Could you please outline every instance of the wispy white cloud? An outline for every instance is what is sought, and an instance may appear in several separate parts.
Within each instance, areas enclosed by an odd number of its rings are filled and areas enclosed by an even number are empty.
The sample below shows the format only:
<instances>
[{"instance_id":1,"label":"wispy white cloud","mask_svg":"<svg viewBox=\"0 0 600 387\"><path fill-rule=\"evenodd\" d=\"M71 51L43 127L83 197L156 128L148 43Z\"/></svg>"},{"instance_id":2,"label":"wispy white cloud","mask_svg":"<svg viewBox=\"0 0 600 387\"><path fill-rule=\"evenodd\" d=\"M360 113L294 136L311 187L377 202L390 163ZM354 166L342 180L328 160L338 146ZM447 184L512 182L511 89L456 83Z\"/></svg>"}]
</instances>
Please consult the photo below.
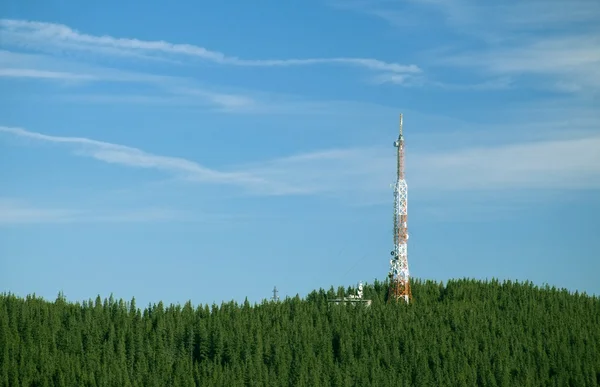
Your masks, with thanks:
<instances>
[{"instance_id":1,"label":"wispy white cloud","mask_svg":"<svg viewBox=\"0 0 600 387\"><path fill-rule=\"evenodd\" d=\"M390 0L343 1L329 1L333 6L361 12L384 19L391 24L399 27L420 28L430 28L430 22L433 20L453 29L453 33L474 36L489 42L512 38L513 36L501 36L506 33L529 33L552 30L559 33L565 28L576 27L593 28L597 29L597 16L600 12L600 4L594 0L571 0L568 4L561 0L508 0L496 3L485 3L475 0L408 0L404 1Z\"/></svg>"},{"instance_id":2,"label":"wispy white cloud","mask_svg":"<svg viewBox=\"0 0 600 387\"><path fill-rule=\"evenodd\" d=\"M119 38L105 35L97 36L81 33L65 25L51 23L22 20L0 19L0 29L4 44L11 45L48 52L76 52L106 55L132 56L161 59L172 57L181 57L194 58L224 65L255 67L274 67L337 64L357 66L379 71L384 71L398 73L417 73L421 71L418 66L387 62L370 58L355 58L347 57L325 58L287 59L243 59L190 44L176 44L164 41L145 41L137 39Z\"/></svg>"},{"instance_id":3,"label":"wispy white cloud","mask_svg":"<svg viewBox=\"0 0 600 387\"><path fill-rule=\"evenodd\" d=\"M238 185L246 194L261 195L318 195L334 197L358 198L373 203L381 198L386 200L394 175L394 155L392 150L380 147L324 150L248 164L233 166L220 170L206 167L194 161L175 157L156 155L131 147L84 138L51 136L18 128L0 127L0 132L30 139L71 146L76 154L94 158L100 161L130 167L155 169L192 183ZM407 171L410 186L424 195L428 192L510 190L545 189L600 189L600 136L588 134L584 137L550 139L485 146L458 147L441 152L408 150L407 159Z\"/></svg>"},{"instance_id":4,"label":"wispy white cloud","mask_svg":"<svg viewBox=\"0 0 600 387\"><path fill-rule=\"evenodd\" d=\"M79 213L76 211L66 209L46 208L36 208L25 205L23 202L17 200L2 198L0 201L0 224L31 223L65 222L75 218Z\"/></svg>"},{"instance_id":5,"label":"wispy white cloud","mask_svg":"<svg viewBox=\"0 0 600 387\"><path fill-rule=\"evenodd\" d=\"M228 93L221 93L189 87L174 87L169 90L170 92L178 96L182 96L194 100L200 98L208 101L229 111L246 111L248 112L260 110L262 103L251 97L244 95Z\"/></svg>"},{"instance_id":6,"label":"wispy white cloud","mask_svg":"<svg viewBox=\"0 0 600 387\"><path fill-rule=\"evenodd\" d=\"M533 142L510 144L494 147L481 147L457 150L440 154L416 155L413 159L413 184L422 188L456 190L472 189L477 190L526 189L600 189L600 136L596 135L583 138L537 141Z\"/></svg>"},{"instance_id":7,"label":"wispy white cloud","mask_svg":"<svg viewBox=\"0 0 600 387\"><path fill-rule=\"evenodd\" d=\"M366 148L358 148L356 149L331 149L294 155L250 164L240 165L238 169L288 187L293 187L298 194L313 195L320 195L336 197L347 195L353 197L358 195L368 200L368 196L387 189L392 170L388 167L394 164L383 164L391 160L383 156L380 149ZM254 192L261 194L259 190Z\"/></svg>"},{"instance_id":8,"label":"wispy white cloud","mask_svg":"<svg viewBox=\"0 0 600 387\"><path fill-rule=\"evenodd\" d=\"M73 80L77 81L82 80L97 80L97 77L89 74L80 74L65 72L32 69L12 68L0 68L0 77L21 78L39 78L43 79L66 80Z\"/></svg>"},{"instance_id":9,"label":"wispy white cloud","mask_svg":"<svg viewBox=\"0 0 600 387\"><path fill-rule=\"evenodd\" d=\"M381 73L370 78L371 82L375 84L392 84L406 86L420 86L425 82L425 78L423 77L408 76L404 74L392 73Z\"/></svg>"},{"instance_id":10,"label":"wispy white cloud","mask_svg":"<svg viewBox=\"0 0 600 387\"><path fill-rule=\"evenodd\" d=\"M98 81L164 84L171 83L185 83L186 79L174 76L150 74L89 65L53 57L47 55L16 52L7 50L0 50L0 68L4 72L6 77L21 77L27 74L32 77L40 77L45 78L47 73L67 75L54 77L56 78L81 79Z\"/></svg>"},{"instance_id":11,"label":"wispy white cloud","mask_svg":"<svg viewBox=\"0 0 600 387\"><path fill-rule=\"evenodd\" d=\"M167 106L178 107L188 107L199 108L214 112L219 112L231 114L253 114L276 113L279 106L274 106L243 95L228 94L207 92L203 90L196 90L196 98L190 94L169 93L167 92L163 93L145 94L128 92L119 94L85 93L62 93L54 97L54 101L57 101L76 104L141 105L154 105L163 107Z\"/></svg>"},{"instance_id":12,"label":"wispy white cloud","mask_svg":"<svg viewBox=\"0 0 600 387\"><path fill-rule=\"evenodd\" d=\"M80 86L100 82L122 83L128 87L120 87L118 93L99 92L95 89L81 88L63 88L58 92L52 91L51 97L52 101L81 104L138 104L162 106L193 107L217 112L251 114L313 114L348 114L349 109L373 109L373 105L365 102L358 103L341 100L310 100L294 95L236 88L207 87L194 79L185 77L144 73L101 67L68 61L41 54L29 54L0 50L0 73L8 77L28 77L51 80L64 84ZM27 96L43 100L48 97L42 94ZM135 87L131 86L143 85L143 92Z\"/></svg>"},{"instance_id":13,"label":"wispy white cloud","mask_svg":"<svg viewBox=\"0 0 600 387\"><path fill-rule=\"evenodd\" d=\"M289 157L233 167L220 170L204 166L194 161L176 157L158 155L146 152L137 148L79 137L53 136L17 128L0 126L0 133L6 133L20 138L40 141L50 143L68 145L75 155L89 157L103 162L135 168L153 169L167 173L179 179L192 183L235 185L241 187L246 194L271 196L286 195L313 195L317 194L334 195L339 194L340 190L355 191L376 190L380 187L375 182L383 170L377 170L377 160L382 161L381 157L368 161L370 153L363 150L331 150Z\"/></svg>"},{"instance_id":14,"label":"wispy white cloud","mask_svg":"<svg viewBox=\"0 0 600 387\"><path fill-rule=\"evenodd\" d=\"M221 172L204 167L194 162L182 158L154 155L132 147L78 137L72 137L52 136L17 128L0 126L0 132L8 133L19 137L59 144L69 144L75 146L77 154L94 158L101 161L135 167L159 169L179 174L187 179L217 183L238 182L256 182L253 177L242 174Z\"/></svg>"},{"instance_id":15,"label":"wispy white cloud","mask_svg":"<svg viewBox=\"0 0 600 387\"><path fill-rule=\"evenodd\" d=\"M32 205L28 201L11 198L0 198L0 226L5 225L34 224L69 223L95 223L99 222L118 223L141 222L180 221L190 219L184 212L161 208L145 208L133 210L123 210L119 211L111 210L104 211L49 207Z\"/></svg>"},{"instance_id":16,"label":"wispy white cloud","mask_svg":"<svg viewBox=\"0 0 600 387\"><path fill-rule=\"evenodd\" d=\"M599 34L595 36L586 35L563 37L548 37L533 39L522 39L518 45L507 45L484 51L470 51L458 53L450 53L438 61L442 64L478 68L488 73L496 75L531 75L549 78L546 82L547 86L564 91L576 92L590 89L596 91L600 91L600 38Z\"/></svg>"},{"instance_id":17,"label":"wispy white cloud","mask_svg":"<svg viewBox=\"0 0 600 387\"><path fill-rule=\"evenodd\" d=\"M429 7L442 13L446 16L445 20L448 25L459 28L465 32L472 34L486 26L491 33L512 32L532 32L576 26L591 27L596 27L597 16L600 12L600 5L594 0L572 0L567 4L561 0L510 0L499 3L487 4L472 0L410 0L414 3Z\"/></svg>"},{"instance_id":18,"label":"wispy white cloud","mask_svg":"<svg viewBox=\"0 0 600 387\"><path fill-rule=\"evenodd\" d=\"M73 103L130 104L142 104L201 108L213 111L228 113L263 114L331 113L333 111L346 111L350 102L342 101L308 101L293 95L232 88L207 87L200 84L195 79L177 76L150 74L88 65L66 61L40 54L29 54L0 50L0 77L27 78L45 79L78 86L95 82L110 82L131 85L139 84L145 86L143 94L133 87L120 88L118 93L101 93L83 88L63 90L52 94L52 100Z\"/></svg>"},{"instance_id":19,"label":"wispy white cloud","mask_svg":"<svg viewBox=\"0 0 600 387\"><path fill-rule=\"evenodd\" d=\"M371 0L354 2L337 1L332 3L337 7L348 8L381 18L396 27L410 29L414 32L420 28L428 28L428 33L444 35L444 47L435 47L423 52L420 57L429 64L428 73L432 73L436 65L478 69L479 76L510 78L513 85L556 90L566 92L598 92L600 87L600 25L597 21L600 14L600 2L593 0L574 0L566 2L561 0L510 0L493 4L474 0L424 0L390 1ZM436 26L433 32L429 27L433 22ZM389 82L398 79L402 78L389 77Z\"/></svg>"},{"instance_id":20,"label":"wispy white cloud","mask_svg":"<svg viewBox=\"0 0 600 387\"><path fill-rule=\"evenodd\" d=\"M43 55L18 53L4 50L0 50L0 77L17 78L32 78L79 84L93 82L111 82L148 85L154 88L154 92L141 95L130 95L126 92L108 95L101 95L82 93L75 97L77 101L124 103L122 102L139 103L158 103L163 104L172 103L214 107L226 112L252 112L264 108L260 102L247 95L217 91L199 87L193 79L175 76L151 74L72 63ZM60 99L61 95L54 95L55 99Z\"/></svg>"},{"instance_id":21,"label":"wispy white cloud","mask_svg":"<svg viewBox=\"0 0 600 387\"><path fill-rule=\"evenodd\" d=\"M18 128L0 126L0 132L11 134L17 137L57 144L71 145L76 155L90 157L103 162L131 167L160 170L174 175L180 178L191 182L221 184L230 184L243 186L250 190L257 189L263 192L273 195L296 192L294 188L284 186L247 172L235 172L221 171L203 166L195 162L182 158L158 155L146 152L137 148L101 141L78 137L51 136Z\"/></svg>"},{"instance_id":22,"label":"wispy white cloud","mask_svg":"<svg viewBox=\"0 0 600 387\"><path fill-rule=\"evenodd\" d=\"M505 76L492 79L477 83L463 83L465 84L443 82L432 80L425 77L417 76L407 77L403 74L386 73L375 76L371 78L372 82L379 85L386 84L401 85L407 87L424 87L424 86L441 89L452 90L502 90L511 88L513 83L512 79Z\"/></svg>"},{"instance_id":23,"label":"wispy white cloud","mask_svg":"<svg viewBox=\"0 0 600 387\"><path fill-rule=\"evenodd\" d=\"M550 140L482 147L461 148L440 152L410 151L407 155L407 174L410 188L421 195L435 196L448 191L475 191L547 189L600 189L600 135L576 139ZM358 197L369 202L386 201L390 198L389 185L394 180L394 153L387 148L375 147L325 151L273 160L245 169L251 173L296 187L302 187L306 192L337 197L342 196Z\"/></svg>"},{"instance_id":24,"label":"wispy white cloud","mask_svg":"<svg viewBox=\"0 0 600 387\"><path fill-rule=\"evenodd\" d=\"M334 116L348 118L351 114L363 119L368 116L377 116L375 112L382 112L387 115L396 116L398 108L389 106L361 101L331 99L321 100L309 99L285 93L258 92L250 91L246 92L235 90L231 92L214 92L206 93L206 90L189 87L176 87L164 93L158 93L122 92L117 95L108 93L62 93L54 96L54 101L82 104L92 103L107 104L139 104L202 108L215 112L224 112L230 114L250 114L267 115L273 117L278 115L291 116L302 116L306 119L314 119L319 116Z\"/></svg>"}]
</instances>

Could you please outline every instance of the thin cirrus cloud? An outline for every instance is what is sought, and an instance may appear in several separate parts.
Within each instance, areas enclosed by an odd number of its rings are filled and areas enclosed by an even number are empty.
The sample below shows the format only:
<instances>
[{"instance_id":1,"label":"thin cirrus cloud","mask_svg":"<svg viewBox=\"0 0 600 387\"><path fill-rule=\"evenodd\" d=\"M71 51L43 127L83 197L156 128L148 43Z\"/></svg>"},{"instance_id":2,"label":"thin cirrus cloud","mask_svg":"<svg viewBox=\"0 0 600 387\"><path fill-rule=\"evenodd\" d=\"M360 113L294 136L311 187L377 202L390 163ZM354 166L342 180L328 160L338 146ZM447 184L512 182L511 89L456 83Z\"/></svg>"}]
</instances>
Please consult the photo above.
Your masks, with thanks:
<instances>
[{"instance_id":1,"label":"thin cirrus cloud","mask_svg":"<svg viewBox=\"0 0 600 387\"><path fill-rule=\"evenodd\" d=\"M450 190L486 190L503 189L514 190L531 188L536 189L600 189L600 138L597 134L579 138L557 139L511 144L495 147L476 147L422 157L414 157L413 162L418 173L414 173L416 184L424 188L437 189L444 188ZM423 172L434 172L430 176Z\"/></svg>"},{"instance_id":2,"label":"thin cirrus cloud","mask_svg":"<svg viewBox=\"0 0 600 387\"><path fill-rule=\"evenodd\" d=\"M5 225L33 224L82 223L88 222L126 223L149 222L172 221L187 221L192 219L185 213L180 211L162 208L144 208L132 210L130 209L118 211L116 210L102 211L97 209L93 210L87 210L47 206L33 205L27 201L11 198L6 198L0 197L0 226Z\"/></svg>"},{"instance_id":3,"label":"thin cirrus cloud","mask_svg":"<svg viewBox=\"0 0 600 387\"><path fill-rule=\"evenodd\" d=\"M572 0L567 3L561 0L509 0L492 4L473 0L410 0L402 2L378 1L331 1L332 5L338 8L355 10L382 19L396 27L413 29L429 25L431 20L439 20L435 33L444 35L443 47L431 47L421 54L424 59L428 59L430 73L437 66L475 69L483 76L501 80L510 77L511 83L516 85L569 92L598 92L600 88L600 26L598 19L600 12L600 2L593 0ZM474 88L504 88L503 81L498 82L484 82ZM395 76L382 76L381 81L404 84L404 78Z\"/></svg>"},{"instance_id":4,"label":"thin cirrus cloud","mask_svg":"<svg viewBox=\"0 0 600 387\"><path fill-rule=\"evenodd\" d=\"M53 99L70 103L145 104L200 107L227 113L287 114L304 113L309 109L314 112L333 109L334 101L310 102L287 95L243 90L232 90L198 85L194 79L177 76L151 74L75 63L39 54L22 53L0 50L0 77L13 78L28 78L79 85L96 82L109 82L129 84L141 84L153 87L152 92L139 93L123 91L117 94L103 94L84 92L66 92L64 88L59 95L53 95Z\"/></svg>"},{"instance_id":5,"label":"thin cirrus cloud","mask_svg":"<svg viewBox=\"0 0 600 387\"><path fill-rule=\"evenodd\" d=\"M251 96L239 93L222 92L196 86L194 80L176 76L148 74L72 63L42 55L11 52L6 50L0 50L0 77L11 78L25 78L72 83L109 82L150 85L155 89L153 93L141 95L122 93L105 96L94 94L75 94L72 99L77 102L144 103L173 104L184 105L188 104L213 106L227 112L247 112L260 111L265 109L262 102ZM68 95L56 97L69 99Z\"/></svg>"},{"instance_id":6,"label":"thin cirrus cloud","mask_svg":"<svg viewBox=\"0 0 600 387\"><path fill-rule=\"evenodd\" d=\"M80 214L76 211L59 208L38 208L27 205L24 201L6 198L0 198L0 224L15 224L38 223L45 223L49 222L53 223L68 222L76 218Z\"/></svg>"},{"instance_id":7,"label":"thin cirrus cloud","mask_svg":"<svg viewBox=\"0 0 600 387\"><path fill-rule=\"evenodd\" d=\"M80 80L89 81L99 79L95 76L90 74L80 74L68 72L54 71L33 69L11 68L0 68L0 77L21 78L31 78L46 79L76 81Z\"/></svg>"},{"instance_id":8,"label":"thin cirrus cloud","mask_svg":"<svg viewBox=\"0 0 600 387\"><path fill-rule=\"evenodd\" d=\"M60 54L53 56L0 50L0 77L31 78L80 84L87 82L118 82L150 84L156 88L153 93L142 95L123 93L113 97L86 93L72 96L73 100L100 103L115 102L190 105L196 106L201 105L212 106L223 112L262 113L294 110L294 103L251 95L257 93L221 91L196 85L194 80L173 76L147 74L87 65L64 60L64 53L81 53L85 59L91 55L110 56L134 56L147 59L197 59L223 65L253 67L280 67L322 65L341 65L362 67L397 80L401 78L405 86L417 84L422 72L418 66L387 62L370 58L344 58L270 59L243 59L188 44L175 44L163 41L146 41L105 36L95 36L82 33L60 24L20 20L0 19L0 31L4 47L17 47L49 54Z\"/></svg>"},{"instance_id":9,"label":"thin cirrus cloud","mask_svg":"<svg viewBox=\"0 0 600 387\"><path fill-rule=\"evenodd\" d=\"M179 77L174 76L150 74L121 70L113 68L106 68L76 63L45 55L28 53L16 52L5 50L0 50L0 76L5 77L22 78L42 78L62 80L79 80L113 82L146 83L160 85L164 84L189 83L189 80Z\"/></svg>"},{"instance_id":10,"label":"thin cirrus cloud","mask_svg":"<svg viewBox=\"0 0 600 387\"><path fill-rule=\"evenodd\" d=\"M128 38L120 38L109 36L97 36L81 33L65 25L52 23L7 19L0 19L0 28L4 44L8 44L50 52L60 51L84 52L103 55L136 56L143 58L166 59L181 57L195 58L225 65L253 67L274 67L297 66L332 64L356 66L378 71L413 74L421 72L420 68L414 64L408 65L387 62L370 58L356 58L342 57L332 58L280 59L243 59L228 55L191 44L178 44L162 41L146 41Z\"/></svg>"},{"instance_id":11,"label":"thin cirrus cloud","mask_svg":"<svg viewBox=\"0 0 600 387\"><path fill-rule=\"evenodd\" d=\"M346 1L330 0L328 4L339 9L349 9L380 18L395 26L415 28L415 27L430 28L424 21L437 18L443 26L452 28L454 33L485 40L490 43L502 40L502 35L517 33L526 34L552 29L557 33L565 33L564 28L574 27L598 30L597 16L600 12L600 4L595 0L570 0L567 7L563 0L510 0L494 3L488 3L475 0L409 0L401 2L395 1ZM507 40L513 36L504 36Z\"/></svg>"},{"instance_id":12,"label":"thin cirrus cloud","mask_svg":"<svg viewBox=\"0 0 600 387\"><path fill-rule=\"evenodd\" d=\"M371 82L378 85L385 84L389 84L400 85L408 87L419 87L426 86L440 89L461 91L459 90L504 90L512 87L512 81L508 76L499 77L481 82L477 83L464 84L444 82L432 80L419 76L414 76L408 77L404 74L385 73L379 74L371 78Z\"/></svg>"},{"instance_id":13,"label":"thin cirrus cloud","mask_svg":"<svg viewBox=\"0 0 600 387\"><path fill-rule=\"evenodd\" d=\"M218 183L225 183L235 181L251 182L255 180L250 176L233 173L220 172L201 166L196 163L180 158L154 155L132 147L79 137L72 137L52 136L17 128L1 126L0 131L21 137L46 142L75 146L78 154L94 158L98 160L110 163L126 165L134 167L150 168L180 173L184 177L199 181Z\"/></svg>"},{"instance_id":14,"label":"thin cirrus cloud","mask_svg":"<svg viewBox=\"0 0 600 387\"><path fill-rule=\"evenodd\" d=\"M298 189L273 182L244 171L221 171L203 166L195 162L182 158L158 155L146 152L137 148L101 141L79 137L52 136L30 131L20 128L0 126L0 132L13 135L18 137L50 143L67 145L71 147L76 155L90 157L103 162L137 168L152 169L168 173L188 182L219 184L230 184L242 186L251 191L255 191L270 195L297 193Z\"/></svg>"},{"instance_id":15,"label":"thin cirrus cloud","mask_svg":"<svg viewBox=\"0 0 600 387\"><path fill-rule=\"evenodd\" d=\"M500 75L527 75L540 76L548 79L547 83L550 87L564 91L576 92L588 90L593 91L600 91L600 37L596 36L585 36L580 36L539 38L539 40L525 40L517 47L512 46L498 47L487 52L466 52L449 54L439 60L439 64L478 68L489 74Z\"/></svg>"},{"instance_id":16,"label":"thin cirrus cloud","mask_svg":"<svg viewBox=\"0 0 600 387\"><path fill-rule=\"evenodd\" d=\"M50 143L67 145L76 155L90 157L103 162L135 168L154 169L192 183L237 185L247 194L268 196L279 195L319 195L377 202L376 198L389 194L389 184L393 179L394 154L378 147L324 150L232 167L225 171L206 167L194 161L181 158L153 154L132 147L84 138L54 136L28 131L24 129L0 126L0 133ZM448 191L485 191L501 189L516 190L539 189L600 189L600 135L589 135L585 137L543 140L484 147L459 148L436 153L412 151L408 155L407 173L411 188L424 194Z\"/></svg>"}]
</instances>

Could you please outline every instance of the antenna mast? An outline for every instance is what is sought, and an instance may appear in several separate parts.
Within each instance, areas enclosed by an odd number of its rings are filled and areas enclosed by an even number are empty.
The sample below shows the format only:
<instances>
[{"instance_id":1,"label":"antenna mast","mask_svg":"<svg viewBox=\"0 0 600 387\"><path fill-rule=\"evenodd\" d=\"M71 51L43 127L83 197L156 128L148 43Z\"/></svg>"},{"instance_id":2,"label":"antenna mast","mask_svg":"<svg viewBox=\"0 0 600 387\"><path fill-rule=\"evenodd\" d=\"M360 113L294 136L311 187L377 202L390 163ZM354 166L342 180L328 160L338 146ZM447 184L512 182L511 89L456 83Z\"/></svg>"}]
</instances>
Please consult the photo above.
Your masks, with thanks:
<instances>
[{"instance_id":1,"label":"antenna mast","mask_svg":"<svg viewBox=\"0 0 600 387\"><path fill-rule=\"evenodd\" d=\"M401 298L408 303L412 297L410 286L408 261L407 252L407 242L408 238L407 225L407 184L405 180L404 165L403 117L400 113L400 117L399 138L393 143L397 150L397 181L394 187L394 249L391 253L390 267L389 276L390 280L389 291L389 299L397 300Z\"/></svg>"},{"instance_id":2,"label":"antenna mast","mask_svg":"<svg viewBox=\"0 0 600 387\"><path fill-rule=\"evenodd\" d=\"M273 290L273 295L271 299L271 300L276 302L279 301L278 291L276 287L276 285Z\"/></svg>"}]
</instances>

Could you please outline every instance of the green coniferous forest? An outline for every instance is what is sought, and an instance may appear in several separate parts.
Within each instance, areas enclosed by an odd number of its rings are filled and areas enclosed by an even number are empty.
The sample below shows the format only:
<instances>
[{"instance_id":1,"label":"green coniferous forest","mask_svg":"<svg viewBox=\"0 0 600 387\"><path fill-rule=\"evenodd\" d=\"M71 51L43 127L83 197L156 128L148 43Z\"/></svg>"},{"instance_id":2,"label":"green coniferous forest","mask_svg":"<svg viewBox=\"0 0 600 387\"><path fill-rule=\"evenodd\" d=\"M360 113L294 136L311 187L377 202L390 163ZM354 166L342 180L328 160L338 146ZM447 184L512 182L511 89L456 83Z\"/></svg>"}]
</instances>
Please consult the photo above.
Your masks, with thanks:
<instances>
[{"instance_id":1,"label":"green coniferous forest","mask_svg":"<svg viewBox=\"0 0 600 387\"><path fill-rule=\"evenodd\" d=\"M165 306L162 302L140 309L135 302L100 298L81 303L70 303L61 293L53 303L34 296L22 298L9 294L0 295L0 385L13 387L34 386L471 386L600 386L600 299L549 287L540 288L529 283L489 281L485 282L463 279L442 283L413 280L413 303L386 304L387 283L379 282L365 286L365 297L373 300L371 307L329 304L326 299L354 290L344 288L314 291L304 299L293 297L278 302L266 301L255 305L232 302L194 307L190 304Z\"/></svg>"}]
</instances>

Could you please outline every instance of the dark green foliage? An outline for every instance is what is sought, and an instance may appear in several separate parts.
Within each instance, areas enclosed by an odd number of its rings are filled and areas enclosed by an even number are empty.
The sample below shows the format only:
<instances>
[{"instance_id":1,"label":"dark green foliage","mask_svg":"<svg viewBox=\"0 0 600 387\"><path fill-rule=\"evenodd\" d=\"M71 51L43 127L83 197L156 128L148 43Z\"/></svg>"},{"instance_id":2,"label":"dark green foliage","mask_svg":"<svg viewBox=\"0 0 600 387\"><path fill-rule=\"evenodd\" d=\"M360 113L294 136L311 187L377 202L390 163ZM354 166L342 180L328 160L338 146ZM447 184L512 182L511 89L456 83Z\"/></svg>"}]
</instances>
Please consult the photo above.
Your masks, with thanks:
<instances>
[{"instance_id":1,"label":"dark green foliage","mask_svg":"<svg viewBox=\"0 0 600 387\"><path fill-rule=\"evenodd\" d=\"M365 297L373 300L371 307L328 304L327 298L336 296L343 288L314 291L303 300L296 296L277 303L265 301L258 305L229 303L194 308L191 304L166 306L161 302L141 310L136 307L134 299L128 303L111 298L70 304L61 293L53 303L31 295L23 299L10 294L0 295L0 386L392 386L597 386L600 382L600 299L547 287L540 289L529 283L463 280L450 281L446 284L417 280L412 283L414 303L385 304L387 284L383 282L365 286Z\"/></svg>"}]
</instances>

